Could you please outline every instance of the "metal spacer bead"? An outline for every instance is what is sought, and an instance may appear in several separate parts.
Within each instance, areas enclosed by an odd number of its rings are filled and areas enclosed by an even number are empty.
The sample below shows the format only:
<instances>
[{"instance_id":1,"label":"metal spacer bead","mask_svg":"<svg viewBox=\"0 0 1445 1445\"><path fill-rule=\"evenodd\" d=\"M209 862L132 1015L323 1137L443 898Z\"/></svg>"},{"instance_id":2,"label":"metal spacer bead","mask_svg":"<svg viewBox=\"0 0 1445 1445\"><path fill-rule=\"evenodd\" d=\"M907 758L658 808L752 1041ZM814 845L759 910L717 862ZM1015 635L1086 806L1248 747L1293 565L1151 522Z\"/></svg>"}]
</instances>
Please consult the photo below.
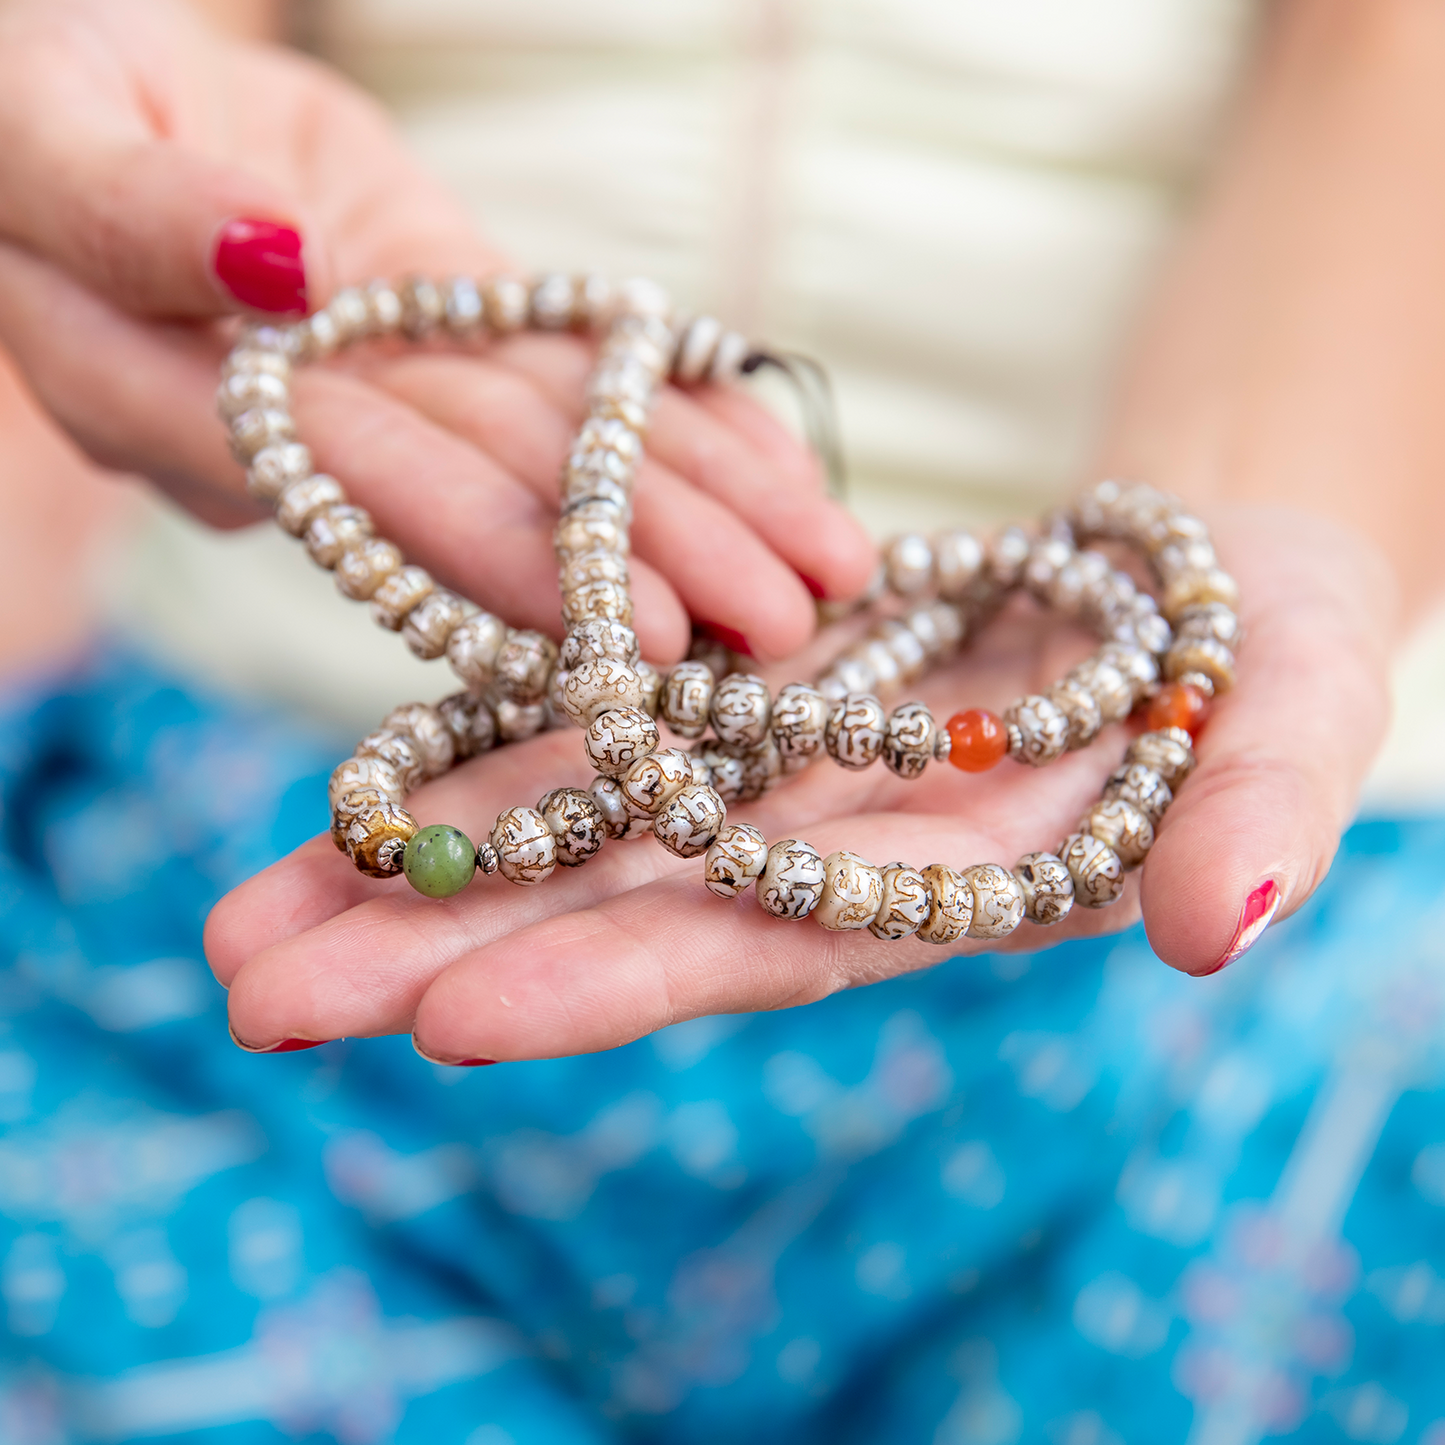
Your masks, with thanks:
<instances>
[{"instance_id":1,"label":"metal spacer bead","mask_svg":"<svg viewBox=\"0 0 1445 1445\"><path fill-rule=\"evenodd\" d=\"M484 874L491 875L495 873L499 866L499 858L496 848L489 842L484 842L477 847L476 858L478 870Z\"/></svg>"},{"instance_id":2,"label":"metal spacer bead","mask_svg":"<svg viewBox=\"0 0 1445 1445\"><path fill-rule=\"evenodd\" d=\"M398 874L402 871L404 854L407 844L407 839L395 837L382 842L377 851L377 865L380 870L393 874Z\"/></svg>"},{"instance_id":3,"label":"metal spacer bead","mask_svg":"<svg viewBox=\"0 0 1445 1445\"><path fill-rule=\"evenodd\" d=\"M1019 760L1023 756L1024 746L1024 740L1022 732L1017 724L1011 722L1007 724L1008 744L1008 755Z\"/></svg>"},{"instance_id":4,"label":"metal spacer bead","mask_svg":"<svg viewBox=\"0 0 1445 1445\"><path fill-rule=\"evenodd\" d=\"M1191 686L1197 689L1207 698L1213 698L1216 690L1212 679L1205 674L1198 672L1188 672L1180 676L1177 680L1180 684Z\"/></svg>"}]
</instances>

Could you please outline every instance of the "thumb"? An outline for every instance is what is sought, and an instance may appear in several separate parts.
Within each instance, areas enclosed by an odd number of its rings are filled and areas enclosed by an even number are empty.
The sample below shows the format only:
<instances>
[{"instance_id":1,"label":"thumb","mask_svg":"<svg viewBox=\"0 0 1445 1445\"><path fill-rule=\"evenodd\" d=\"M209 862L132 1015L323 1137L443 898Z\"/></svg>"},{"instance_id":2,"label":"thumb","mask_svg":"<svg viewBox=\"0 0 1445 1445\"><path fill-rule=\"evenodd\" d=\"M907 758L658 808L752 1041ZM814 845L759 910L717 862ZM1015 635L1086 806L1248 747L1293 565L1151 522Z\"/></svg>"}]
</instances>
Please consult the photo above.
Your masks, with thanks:
<instances>
[{"instance_id":1,"label":"thumb","mask_svg":"<svg viewBox=\"0 0 1445 1445\"><path fill-rule=\"evenodd\" d=\"M1194 975L1211 974L1242 955L1273 919L1300 908L1327 872L1386 724L1389 710L1385 640L1392 636L1395 585L1383 558L1327 521L1279 509L1249 508L1215 531L1221 554L1240 580L1246 634L1238 655L1238 686L1220 701L1198 744L1199 765L1167 815L1143 872L1141 896L1150 945L1165 962Z\"/></svg>"}]
</instances>

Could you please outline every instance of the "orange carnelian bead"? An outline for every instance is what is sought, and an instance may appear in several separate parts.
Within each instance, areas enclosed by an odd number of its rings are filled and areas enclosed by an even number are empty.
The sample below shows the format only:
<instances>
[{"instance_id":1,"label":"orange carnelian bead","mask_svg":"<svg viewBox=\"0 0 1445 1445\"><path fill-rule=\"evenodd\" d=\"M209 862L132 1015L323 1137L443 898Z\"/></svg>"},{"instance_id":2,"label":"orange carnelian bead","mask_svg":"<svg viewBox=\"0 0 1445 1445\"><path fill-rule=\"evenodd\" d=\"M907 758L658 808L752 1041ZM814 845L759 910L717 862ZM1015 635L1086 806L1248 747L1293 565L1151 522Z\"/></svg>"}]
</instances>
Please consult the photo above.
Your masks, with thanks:
<instances>
[{"instance_id":1,"label":"orange carnelian bead","mask_svg":"<svg viewBox=\"0 0 1445 1445\"><path fill-rule=\"evenodd\" d=\"M1210 701L1200 689L1188 683L1172 682L1164 685L1148 704L1144 714L1145 726L1153 732L1169 727L1179 727L1194 735L1202 728L1210 712Z\"/></svg>"},{"instance_id":2,"label":"orange carnelian bead","mask_svg":"<svg viewBox=\"0 0 1445 1445\"><path fill-rule=\"evenodd\" d=\"M971 709L949 718L947 727L951 740L950 763L964 771L979 772L992 768L1008 753L1008 728L996 714L980 709Z\"/></svg>"}]
</instances>

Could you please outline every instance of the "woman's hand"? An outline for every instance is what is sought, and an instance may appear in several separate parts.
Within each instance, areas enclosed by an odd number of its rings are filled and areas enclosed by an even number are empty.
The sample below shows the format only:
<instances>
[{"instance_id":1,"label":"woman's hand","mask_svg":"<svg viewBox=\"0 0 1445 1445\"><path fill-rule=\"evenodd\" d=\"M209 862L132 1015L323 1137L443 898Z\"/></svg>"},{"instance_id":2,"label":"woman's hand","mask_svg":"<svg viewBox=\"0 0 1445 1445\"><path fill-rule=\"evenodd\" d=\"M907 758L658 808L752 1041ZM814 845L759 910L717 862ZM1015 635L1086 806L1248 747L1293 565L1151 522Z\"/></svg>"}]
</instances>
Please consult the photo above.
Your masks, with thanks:
<instances>
[{"instance_id":1,"label":"woman's hand","mask_svg":"<svg viewBox=\"0 0 1445 1445\"><path fill-rule=\"evenodd\" d=\"M485 275L504 267L452 200L410 159L378 106L320 66L287 51L225 42L164 0L17 0L0 12L0 337L53 417L100 463L154 478L203 518L224 526L257 518L213 410L218 364L227 347L217 319L248 303L278 310L322 305L337 285L408 273ZM318 459L406 552L453 588L518 625L557 631L559 607L550 539L560 466L580 417L587 348L573 337L519 336L474 355L376 355L302 375L295 390L299 428ZM744 396L718 387L691 395L670 388L660 398L636 497L634 589L639 636L650 659L670 661L686 648L689 615L741 635L761 658L786 656L808 641L815 623L808 584L830 597L852 596L867 583L873 554L859 526L824 496L817 470L800 446ZM263 220L295 235L294 258L275 246L269 267L243 246L220 244L237 220Z\"/></svg>"},{"instance_id":2,"label":"woman's hand","mask_svg":"<svg viewBox=\"0 0 1445 1445\"><path fill-rule=\"evenodd\" d=\"M650 839L610 843L584 869L562 870L533 890L487 878L445 903L420 898L404 881L376 883L359 876L324 834L231 894L211 915L206 948L216 975L229 987L232 1030L250 1046L412 1030L423 1053L441 1061L543 1057L608 1048L689 1016L785 1007L940 961L949 954L912 938L894 942L766 917L750 894L725 902L702 887L700 859L681 863ZM1246 899L1267 880L1276 884L1281 914L1298 909L1325 873L1386 720L1385 647L1393 589L1380 559L1329 524L1280 510L1239 508L1213 519L1219 553L1240 583L1246 638L1239 653L1239 684L1217 707L1198 744L1199 766L1164 819L1153 851L1116 906L1093 913L1077 907L1057 929L1023 924L1004 946L1023 950L1127 925L1143 913L1151 942L1164 961L1193 974L1211 973L1232 952ZM799 835L825 853L847 847L876 862L1004 863L1059 843L1119 761L1128 735L1116 726L1083 751L1036 772L1007 763L980 777L932 765L921 782L905 783L881 767L847 774L827 760L730 818L755 823L770 840ZM408 805L423 823L448 821L483 839L499 811L588 778L576 734L551 734L470 763L415 794ZM967 705L996 706L1059 675L1084 647L1027 603L998 618L967 653L920 691L940 719Z\"/></svg>"}]
</instances>

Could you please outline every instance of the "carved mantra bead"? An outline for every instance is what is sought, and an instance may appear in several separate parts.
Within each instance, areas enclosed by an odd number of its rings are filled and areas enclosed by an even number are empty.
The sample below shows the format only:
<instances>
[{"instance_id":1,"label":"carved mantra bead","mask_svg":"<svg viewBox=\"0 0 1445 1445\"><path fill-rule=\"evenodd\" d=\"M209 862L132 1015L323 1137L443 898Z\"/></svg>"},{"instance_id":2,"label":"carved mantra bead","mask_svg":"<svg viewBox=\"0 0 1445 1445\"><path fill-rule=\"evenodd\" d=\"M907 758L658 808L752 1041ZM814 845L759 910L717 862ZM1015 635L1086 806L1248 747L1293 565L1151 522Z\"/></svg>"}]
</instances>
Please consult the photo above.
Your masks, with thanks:
<instances>
[{"instance_id":1,"label":"carved mantra bead","mask_svg":"<svg viewBox=\"0 0 1445 1445\"><path fill-rule=\"evenodd\" d=\"M733 898L746 889L762 872L768 858L768 844L760 831L748 825L727 824L719 832L715 840L707 849L704 866L704 882L709 891L723 898Z\"/></svg>"},{"instance_id":2,"label":"carved mantra bead","mask_svg":"<svg viewBox=\"0 0 1445 1445\"><path fill-rule=\"evenodd\" d=\"M342 853L347 853L346 829L355 818L378 809L387 803L396 801L374 788L367 787L355 789L342 795L333 805L331 835L334 846Z\"/></svg>"},{"instance_id":3,"label":"carved mantra bead","mask_svg":"<svg viewBox=\"0 0 1445 1445\"><path fill-rule=\"evenodd\" d=\"M1127 645L1115 642L1102 646L1097 654L1100 661L1112 665L1123 675L1130 686L1133 701L1144 695L1159 679L1159 666L1152 654L1141 647L1134 645Z\"/></svg>"},{"instance_id":4,"label":"carved mantra bead","mask_svg":"<svg viewBox=\"0 0 1445 1445\"><path fill-rule=\"evenodd\" d=\"M1118 798L1133 804L1148 820L1151 825L1156 827L1172 800L1172 791L1157 771L1140 762L1126 762L1111 774L1102 793L1105 800Z\"/></svg>"},{"instance_id":5,"label":"carved mantra bead","mask_svg":"<svg viewBox=\"0 0 1445 1445\"><path fill-rule=\"evenodd\" d=\"M434 584L429 574L422 568L408 565L401 568L384 580L373 595L370 604L372 616L377 625L392 631L400 630L409 612L434 589Z\"/></svg>"},{"instance_id":6,"label":"carved mantra bead","mask_svg":"<svg viewBox=\"0 0 1445 1445\"><path fill-rule=\"evenodd\" d=\"M868 693L850 693L834 705L829 716L825 737L829 753L841 767L858 770L869 767L881 757L887 724L887 716L880 701Z\"/></svg>"},{"instance_id":7,"label":"carved mantra bead","mask_svg":"<svg viewBox=\"0 0 1445 1445\"><path fill-rule=\"evenodd\" d=\"M278 523L291 535L299 537L304 533L312 518L328 507L344 503L346 499L344 490L336 479L324 474L315 474L293 481L284 487L278 497L275 515Z\"/></svg>"},{"instance_id":8,"label":"carved mantra bead","mask_svg":"<svg viewBox=\"0 0 1445 1445\"><path fill-rule=\"evenodd\" d=\"M246 485L249 495L269 503L274 502L283 490L292 483L303 480L312 474L313 463L311 453L305 445L295 442L284 442L260 450L253 459L247 473Z\"/></svg>"},{"instance_id":9,"label":"carved mantra bead","mask_svg":"<svg viewBox=\"0 0 1445 1445\"><path fill-rule=\"evenodd\" d=\"M556 862L563 867L580 867L600 850L608 833L600 810L590 793L578 788L560 788L548 793L538 803L537 810L556 839Z\"/></svg>"},{"instance_id":10,"label":"carved mantra bead","mask_svg":"<svg viewBox=\"0 0 1445 1445\"><path fill-rule=\"evenodd\" d=\"M413 654L425 661L443 656L452 633L467 617L470 607L462 598L445 589L435 589L425 597L408 613L401 629L402 639Z\"/></svg>"},{"instance_id":11,"label":"carved mantra bead","mask_svg":"<svg viewBox=\"0 0 1445 1445\"><path fill-rule=\"evenodd\" d=\"M912 780L920 777L933 757L937 728L931 711L922 702L910 702L898 706L888 718L882 755L888 768L901 777Z\"/></svg>"},{"instance_id":12,"label":"carved mantra bead","mask_svg":"<svg viewBox=\"0 0 1445 1445\"><path fill-rule=\"evenodd\" d=\"M663 679L659 703L661 717L673 731L683 738L692 739L700 737L707 729L714 686L713 672L702 662L685 661L670 668Z\"/></svg>"},{"instance_id":13,"label":"carved mantra bead","mask_svg":"<svg viewBox=\"0 0 1445 1445\"><path fill-rule=\"evenodd\" d=\"M292 417L285 411L276 408L260 407L245 411L232 422L230 435L232 455L243 465L248 465L260 451L277 444L295 440L295 426Z\"/></svg>"},{"instance_id":14,"label":"carved mantra bead","mask_svg":"<svg viewBox=\"0 0 1445 1445\"><path fill-rule=\"evenodd\" d=\"M708 770L709 783L717 790L724 801L729 803L741 800L746 788L745 766L742 759L729 753L723 752L713 739L694 745L697 750L693 754Z\"/></svg>"},{"instance_id":15,"label":"carved mantra bead","mask_svg":"<svg viewBox=\"0 0 1445 1445\"><path fill-rule=\"evenodd\" d=\"M634 708L619 708L603 713L592 722L584 733L584 747L590 763L598 772L608 776L621 777L638 759L656 750L660 737L656 723L646 713Z\"/></svg>"},{"instance_id":16,"label":"carved mantra bead","mask_svg":"<svg viewBox=\"0 0 1445 1445\"><path fill-rule=\"evenodd\" d=\"M1040 767L1057 759L1067 749L1069 722L1062 709L1046 695L1032 694L1019 699L1008 708L1003 716L1004 723L1017 728L1020 739L1018 760Z\"/></svg>"},{"instance_id":17,"label":"carved mantra bead","mask_svg":"<svg viewBox=\"0 0 1445 1445\"><path fill-rule=\"evenodd\" d=\"M630 572L625 558L613 550L598 549L591 552L571 556L563 562L559 570L559 586L564 595L592 583L611 582L625 588L630 585Z\"/></svg>"},{"instance_id":18,"label":"carved mantra bead","mask_svg":"<svg viewBox=\"0 0 1445 1445\"><path fill-rule=\"evenodd\" d=\"M693 784L692 757L680 749L666 749L653 752L637 760L620 779L622 790L629 812L638 817L654 818L679 791Z\"/></svg>"},{"instance_id":19,"label":"carved mantra bead","mask_svg":"<svg viewBox=\"0 0 1445 1445\"><path fill-rule=\"evenodd\" d=\"M894 538L884 545L882 557L888 588L899 596L907 597L927 590L933 581L934 561L932 548L927 538L915 533L908 533Z\"/></svg>"},{"instance_id":20,"label":"carved mantra bead","mask_svg":"<svg viewBox=\"0 0 1445 1445\"><path fill-rule=\"evenodd\" d=\"M605 550L622 558L629 553L628 530L620 510L602 502L583 502L563 514L554 531L554 551L560 562L600 550Z\"/></svg>"},{"instance_id":21,"label":"carved mantra bead","mask_svg":"<svg viewBox=\"0 0 1445 1445\"><path fill-rule=\"evenodd\" d=\"M512 631L499 650L495 662L494 685L502 696L520 704L540 703L546 696L549 676L557 661L558 652L555 643L535 630Z\"/></svg>"},{"instance_id":22,"label":"carved mantra bead","mask_svg":"<svg viewBox=\"0 0 1445 1445\"><path fill-rule=\"evenodd\" d=\"M877 916L882 904L882 872L853 852L836 851L825 857L823 890L814 915L821 926L832 931L856 931L869 926Z\"/></svg>"},{"instance_id":23,"label":"carved mantra bead","mask_svg":"<svg viewBox=\"0 0 1445 1445\"><path fill-rule=\"evenodd\" d=\"M1126 753L1127 761L1140 763L1154 770L1173 789L1178 787L1188 776L1195 766L1195 760L1188 734L1180 730L1172 729L1167 731L1153 731L1142 734L1131 742Z\"/></svg>"},{"instance_id":24,"label":"carved mantra bead","mask_svg":"<svg viewBox=\"0 0 1445 1445\"><path fill-rule=\"evenodd\" d=\"M247 410L268 408L283 411L289 409L289 388L285 377L270 371L246 371L236 370L225 376L216 394L217 411L225 421L232 422Z\"/></svg>"},{"instance_id":25,"label":"carved mantra bead","mask_svg":"<svg viewBox=\"0 0 1445 1445\"><path fill-rule=\"evenodd\" d=\"M390 801L400 803L405 795L405 790L394 768L379 757L352 757L338 765L331 775L329 783L329 802L334 811L341 797L360 789L374 789Z\"/></svg>"},{"instance_id":26,"label":"carved mantra bead","mask_svg":"<svg viewBox=\"0 0 1445 1445\"><path fill-rule=\"evenodd\" d=\"M651 819L636 817L629 812L620 782L614 778L599 776L589 785L588 792L597 808L608 837L615 839L639 837L651 831Z\"/></svg>"},{"instance_id":27,"label":"carved mantra bead","mask_svg":"<svg viewBox=\"0 0 1445 1445\"><path fill-rule=\"evenodd\" d=\"M1097 908L1109 905L1119 897L1124 885L1124 868L1121 860L1108 844L1089 834L1076 834L1069 835L1059 846L1056 854L1066 866L1073 881L1076 902L1082 907Z\"/></svg>"},{"instance_id":28,"label":"carved mantra bead","mask_svg":"<svg viewBox=\"0 0 1445 1445\"><path fill-rule=\"evenodd\" d=\"M940 596L950 601L962 601L970 597L976 589L984 568L984 551L979 539L970 532L960 529L937 534L932 541L935 572Z\"/></svg>"},{"instance_id":29,"label":"carved mantra bead","mask_svg":"<svg viewBox=\"0 0 1445 1445\"><path fill-rule=\"evenodd\" d=\"M741 766L738 799L742 801L756 800L773 787L782 777L781 755L771 738L766 738L756 747L740 753L737 758Z\"/></svg>"},{"instance_id":30,"label":"carved mantra bead","mask_svg":"<svg viewBox=\"0 0 1445 1445\"><path fill-rule=\"evenodd\" d=\"M542 814L533 808L517 807L505 812L498 817L490 835L490 844L497 852L499 870L508 880L518 885L529 886L541 883L556 869L558 859L557 841Z\"/></svg>"},{"instance_id":31,"label":"carved mantra bead","mask_svg":"<svg viewBox=\"0 0 1445 1445\"><path fill-rule=\"evenodd\" d=\"M830 706L827 699L816 689L801 683L785 685L779 692L773 706L770 721L770 734L778 749L784 774L796 773L815 757L824 746Z\"/></svg>"},{"instance_id":32,"label":"carved mantra bead","mask_svg":"<svg viewBox=\"0 0 1445 1445\"><path fill-rule=\"evenodd\" d=\"M767 684L760 678L749 674L737 673L724 678L714 689L710 705L710 720L719 742L734 748L747 749L758 746L767 734L771 711L771 697Z\"/></svg>"},{"instance_id":33,"label":"carved mantra bead","mask_svg":"<svg viewBox=\"0 0 1445 1445\"><path fill-rule=\"evenodd\" d=\"M635 666L640 656L636 633L629 627L609 619L600 619L581 623L570 630L561 647L557 667L570 671L585 662L612 659Z\"/></svg>"},{"instance_id":34,"label":"carved mantra bead","mask_svg":"<svg viewBox=\"0 0 1445 1445\"><path fill-rule=\"evenodd\" d=\"M561 705L567 716L578 726L586 727L607 710L622 708L641 710L644 699L642 681L634 665L612 658L603 658L581 663L567 673L561 688Z\"/></svg>"},{"instance_id":35,"label":"carved mantra bead","mask_svg":"<svg viewBox=\"0 0 1445 1445\"><path fill-rule=\"evenodd\" d=\"M967 933L969 937L995 941L1007 936L1018 927L1024 915L1025 901L1021 885L1011 872L996 863L983 863L964 870L964 876L973 892L973 913Z\"/></svg>"},{"instance_id":36,"label":"carved mantra bead","mask_svg":"<svg viewBox=\"0 0 1445 1445\"><path fill-rule=\"evenodd\" d=\"M481 612L462 622L448 637L446 649L448 660L454 672L471 689L480 691L489 687L493 679L497 658L510 630L502 620L486 612Z\"/></svg>"},{"instance_id":37,"label":"carved mantra bead","mask_svg":"<svg viewBox=\"0 0 1445 1445\"><path fill-rule=\"evenodd\" d=\"M1164 674L1173 681L1194 672L1209 677L1216 694L1226 693L1233 687L1235 679L1235 659L1229 647L1212 637L1186 637L1175 640L1164 658Z\"/></svg>"},{"instance_id":38,"label":"carved mantra bead","mask_svg":"<svg viewBox=\"0 0 1445 1445\"><path fill-rule=\"evenodd\" d=\"M1233 611L1238 611L1238 589L1232 578L1218 567L1202 569L1189 569L1166 580L1160 609L1165 617L1172 622L1189 608L1218 602Z\"/></svg>"},{"instance_id":39,"label":"carved mantra bead","mask_svg":"<svg viewBox=\"0 0 1445 1445\"><path fill-rule=\"evenodd\" d=\"M1118 855L1127 870L1142 863L1154 840L1154 830L1147 817L1131 803L1117 798L1095 803L1080 820L1079 831L1088 833L1109 845Z\"/></svg>"},{"instance_id":40,"label":"carved mantra bead","mask_svg":"<svg viewBox=\"0 0 1445 1445\"><path fill-rule=\"evenodd\" d=\"M358 743L354 751L357 757L370 756L380 758L393 768L404 794L409 793L420 785L425 776L425 763L420 745L409 734L384 728L369 734Z\"/></svg>"},{"instance_id":41,"label":"carved mantra bead","mask_svg":"<svg viewBox=\"0 0 1445 1445\"><path fill-rule=\"evenodd\" d=\"M930 898L928 883L920 871L901 863L893 863L881 869L881 891L878 911L868 926L870 932L877 938L895 940L915 933L928 917Z\"/></svg>"},{"instance_id":42,"label":"carved mantra bead","mask_svg":"<svg viewBox=\"0 0 1445 1445\"><path fill-rule=\"evenodd\" d=\"M502 696L492 704L497 723L498 738L507 743L524 741L540 733L546 727L546 706L543 702L523 704Z\"/></svg>"},{"instance_id":43,"label":"carved mantra bead","mask_svg":"<svg viewBox=\"0 0 1445 1445\"><path fill-rule=\"evenodd\" d=\"M1129 680L1118 667L1096 655L1078 666L1068 677L1083 686L1096 698L1104 724L1116 722L1126 718L1133 707L1134 692Z\"/></svg>"},{"instance_id":44,"label":"carved mantra bead","mask_svg":"<svg viewBox=\"0 0 1445 1445\"><path fill-rule=\"evenodd\" d=\"M397 804L387 802L378 807L359 813L350 820L344 834L348 854L359 871L368 877L379 878L391 877L400 872L406 844L419 829L415 819Z\"/></svg>"},{"instance_id":45,"label":"carved mantra bead","mask_svg":"<svg viewBox=\"0 0 1445 1445\"><path fill-rule=\"evenodd\" d=\"M1176 619L1174 631L1177 638L1210 638L1233 650L1237 647L1242 637L1242 628L1234 611L1221 603L1206 603L1185 608Z\"/></svg>"},{"instance_id":46,"label":"carved mantra bead","mask_svg":"<svg viewBox=\"0 0 1445 1445\"><path fill-rule=\"evenodd\" d=\"M726 819L726 808L722 799L712 787L689 784L676 793L660 810L653 825L654 836L670 852L679 857L690 858L703 854L713 845Z\"/></svg>"},{"instance_id":47,"label":"carved mantra bead","mask_svg":"<svg viewBox=\"0 0 1445 1445\"><path fill-rule=\"evenodd\" d=\"M1067 678L1049 690L1048 697L1064 714L1068 724L1067 749L1078 750L1088 745L1103 727L1103 719L1099 705L1093 694L1083 684L1072 678Z\"/></svg>"},{"instance_id":48,"label":"carved mantra bead","mask_svg":"<svg viewBox=\"0 0 1445 1445\"><path fill-rule=\"evenodd\" d=\"M452 736L456 757L462 759L483 754L491 749L497 741L497 727L495 717L486 702L475 693L461 692L449 696L437 704L437 710Z\"/></svg>"},{"instance_id":49,"label":"carved mantra bead","mask_svg":"<svg viewBox=\"0 0 1445 1445\"><path fill-rule=\"evenodd\" d=\"M778 918L799 919L807 916L816 908L821 898L824 884L824 863L817 850L802 840L783 839L769 847L765 864L756 886L759 905L768 913Z\"/></svg>"},{"instance_id":50,"label":"carved mantra bead","mask_svg":"<svg viewBox=\"0 0 1445 1445\"><path fill-rule=\"evenodd\" d=\"M373 538L343 553L336 565L335 576L337 588L344 596L357 601L369 600L384 580L403 566L403 555L393 543Z\"/></svg>"},{"instance_id":51,"label":"carved mantra bead","mask_svg":"<svg viewBox=\"0 0 1445 1445\"><path fill-rule=\"evenodd\" d=\"M921 871L929 891L929 906L927 915L917 931L917 936L925 942L941 945L953 943L965 936L972 922L973 894L963 874L942 864L932 864Z\"/></svg>"},{"instance_id":52,"label":"carved mantra bead","mask_svg":"<svg viewBox=\"0 0 1445 1445\"><path fill-rule=\"evenodd\" d=\"M409 734L415 739L421 750L427 777L436 777L446 772L452 765L455 755L455 745L448 727L438 710L423 703L410 703L394 709L383 719L382 727Z\"/></svg>"},{"instance_id":53,"label":"carved mantra bead","mask_svg":"<svg viewBox=\"0 0 1445 1445\"><path fill-rule=\"evenodd\" d=\"M642 709L656 718L662 682L661 673L649 663L640 660L633 665L639 677L642 691Z\"/></svg>"},{"instance_id":54,"label":"carved mantra bead","mask_svg":"<svg viewBox=\"0 0 1445 1445\"><path fill-rule=\"evenodd\" d=\"M563 602L563 621L570 628L588 620L613 620L630 627L633 620L633 606L628 590L612 582L597 582L588 584L566 595Z\"/></svg>"},{"instance_id":55,"label":"carved mantra bead","mask_svg":"<svg viewBox=\"0 0 1445 1445\"><path fill-rule=\"evenodd\" d=\"M1024 855L1015 865L1014 874L1022 891L1025 917L1038 925L1049 926L1062 921L1072 909L1075 893L1073 880L1065 863L1055 855L1047 852L1035 852Z\"/></svg>"}]
</instances>

